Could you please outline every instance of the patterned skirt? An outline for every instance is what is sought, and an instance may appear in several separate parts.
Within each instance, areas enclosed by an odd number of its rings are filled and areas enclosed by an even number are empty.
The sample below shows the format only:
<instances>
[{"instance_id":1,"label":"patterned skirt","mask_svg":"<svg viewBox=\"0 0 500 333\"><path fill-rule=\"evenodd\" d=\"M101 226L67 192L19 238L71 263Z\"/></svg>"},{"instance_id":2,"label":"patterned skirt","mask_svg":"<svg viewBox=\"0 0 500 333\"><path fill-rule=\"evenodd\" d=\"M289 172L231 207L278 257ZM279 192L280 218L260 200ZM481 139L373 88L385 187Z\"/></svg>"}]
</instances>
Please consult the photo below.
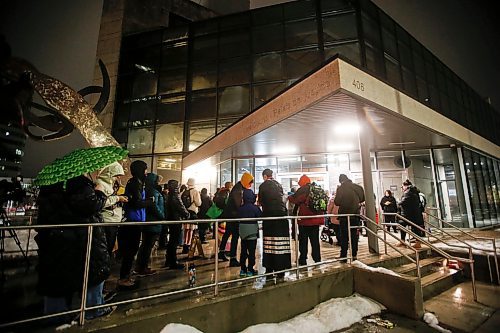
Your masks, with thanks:
<instances>
[{"instance_id":1,"label":"patterned skirt","mask_svg":"<svg viewBox=\"0 0 500 333\"><path fill-rule=\"evenodd\" d=\"M287 219L279 219L275 220L263 220L263 246L264 250L263 257L263 266L266 267L266 273L291 268L291 253L290 242L289 223Z\"/></svg>"}]
</instances>

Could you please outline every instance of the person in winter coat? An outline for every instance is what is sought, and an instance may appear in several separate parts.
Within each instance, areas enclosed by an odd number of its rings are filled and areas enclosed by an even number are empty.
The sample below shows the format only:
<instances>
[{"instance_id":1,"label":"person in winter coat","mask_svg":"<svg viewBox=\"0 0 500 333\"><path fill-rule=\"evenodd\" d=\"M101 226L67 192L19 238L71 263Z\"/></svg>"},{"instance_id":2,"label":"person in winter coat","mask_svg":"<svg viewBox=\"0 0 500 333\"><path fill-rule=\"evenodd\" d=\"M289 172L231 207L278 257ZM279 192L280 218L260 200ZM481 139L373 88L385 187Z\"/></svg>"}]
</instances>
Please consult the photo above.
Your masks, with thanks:
<instances>
[{"instance_id":1,"label":"person in winter coat","mask_svg":"<svg viewBox=\"0 0 500 333\"><path fill-rule=\"evenodd\" d=\"M251 188L254 178L250 173L246 172L241 176L240 181L233 186L229 194L226 205L220 217L221 218L238 218L238 208L242 205L243 195L243 190ZM236 257L237 248L239 237L239 228L237 222L226 222L226 227L219 248L219 259L226 261L228 260L225 255L224 250L229 237L231 235L230 259L229 267L239 267L240 265Z\"/></svg>"},{"instance_id":2,"label":"person in winter coat","mask_svg":"<svg viewBox=\"0 0 500 333\"><path fill-rule=\"evenodd\" d=\"M87 242L87 228L65 228L63 229L41 229L35 238L39 249L38 284L37 289L40 294L44 296L44 314L69 310L73 293L81 290L83 283ZM91 180L84 176L78 176L67 181L65 191L62 183L42 187L38 199L39 211L38 224L76 224L99 223L103 221L100 213L105 203L106 198L101 186L95 186ZM102 227L93 227L92 244L89 265L89 271L87 295L87 306L104 305L102 290L104 283L110 272L110 258L107 248L106 238ZM86 318L90 319L108 314L113 310L109 307L86 312Z\"/></svg>"},{"instance_id":3,"label":"person in winter coat","mask_svg":"<svg viewBox=\"0 0 500 333\"><path fill-rule=\"evenodd\" d=\"M385 196L381 199L380 204L381 209L385 213L397 213L397 205L396 200L389 189L385 191ZM393 215L384 215L384 221L387 223L395 223L395 216ZM397 230L396 226L393 226L393 227L394 232L398 231ZM387 231L390 231L391 226L387 226Z\"/></svg>"},{"instance_id":4,"label":"person in winter coat","mask_svg":"<svg viewBox=\"0 0 500 333\"><path fill-rule=\"evenodd\" d=\"M130 168L132 177L128 182L125 189L125 194L128 198L128 202L124 206L126 222L144 222L146 219L146 207L153 206L153 198L146 199L144 187L147 168L147 164L141 160L136 160L131 163ZM120 277L118 281L118 288L123 290L136 288L137 286L134 280L130 276L133 262L138 250L140 242L141 230L140 226L121 226L118 235L119 246L119 250L122 256L122 262L120 270Z\"/></svg>"},{"instance_id":5,"label":"person in winter coat","mask_svg":"<svg viewBox=\"0 0 500 333\"><path fill-rule=\"evenodd\" d=\"M138 276L144 276L156 274L156 270L152 270L148 265L150 260L152 248L159 237L162 227L161 223L157 225L142 226L142 241L137 256L135 271ZM160 221L165 220L163 196L159 190L159 176L154 173L148 173L145 182L145 194L147 198L153 198L153 205L146 208L146 221Z\"/></svg>"},{"instance_id":6,"label":"person in winter coat","mask_svg":"<svg viewBox=\"0 0 500 333\"><path fill-rule=\"evenodd\" d=\"M334 231L337 241L336 245L340 246L340 222L338 217L331 217L330 219L331 227ZM338 213L339 207L334 203L336 192L333 192L329 200L327 207L327 214L332 214L337 215Z\"/></svg>"},{"instance_id":7,"label":"person in winter coat","mask_svg":"<svg viewBox=\"0 0 500 333\"><path fill-rule=\"evenodd\" d=\"M266 273L287 269L291 267L291 260L290 239L289 224L287 219L278 219L274 220L263 220L263 240L264 246L263 261L263 265L266 269ZM287 209L283 199L284 195L282 186L277 181L273 179L273 172L269 169L265 169L262 174L264 181L259 187L258 200L262 208L263 217L281 217L287 215ZM279 273L277 278L284 278L284 273Z\"/></svg>"},{"instance_id":8,"label":"person in winter coat","mask_svg":"<svg viewBox=\"0 0 500 333\"><path fill-rule=\"evenodd\" d=\"M189 178L187 183L187 187L185 191L181 193L181 198L188 211L190 212L190 220L194 220L198 219L199 208L201 205L201 199L199 191L195 187L195 178ZM194 223L184 223L182 227L184 231L183 250L184 254L188 253L193 239L194 232L198 227L198 225Z\"/></svg>"},{"instance_id":9,"label":"person in winter coat","mask_svg":"<svg viewBox=\"0 0 500 333\"><path fill-rule=\"evenodd\" d=\"M334 201L335 205L339 206L338 214L359 214L360 208L360 204L365 201L364 189L360 186L354 183L344 174L340 174L339 177L340 186L338 187ZM340 258L346 258L349 244L349 234L348 217L340 217L341 249ZM352 242L352 255L354 260L356 260L358 248L358 234L356 229L352 229L350 230ZM350 226L359 226L360 224L359 217L355 216L350 216ZM342 259L341 262L346 263L347 259Z\"/></svg>"},{"instance_id":10,"label":"person in winter coat","mask_svg":"<svg viewBox=\"0 0 500 333\"><path fill-rule=\"evenodd\" d=\"M241 239L240 266L241 267L240 274L241 277L257 275L257 271L254 269L255 261L255 253L259 231L258 226L258 222L256 221L239 221L239 232ZM243 218L256 218L261 216L262 214L261 210L255 205L256 199L254 192L250 189L243 189L243 205L238 208L238 217ZM248 265L246 264L248 258Z\"/></svg>"},{"instance_id":11,"label":"person in winter coat","mask_svg":"<svg viewBox=\"0 0 500 333\"><path fill-rule=\"evenodd\" d=\"M100 170L95 183L103 187L103 193L107 196L102 214L103 221L113 223L122 221L123 213L122 204L128 201L128 197L121 195L117 195L114 185L124 173L122 165L118 162L114 162ZM115 245L118 226L106 226L104 229L106 236L108 251L111 257Z\"/></svg>"},{"instance_id":12,"label":"person in winter coat","mask_svg":"<svg viewBox=\"0 0 500 333\"><path fill-rule=\"evenodd\" d=\"M179 221L190 218L190 214L182 202L179 191L179 184L177 180L169 180L167 184L168 192L166 208L167 212L167 220L172 221L178 220ZM181 224L169 224L169 233L170 235L167 247L165 263L165 267L172 269L182 269L185 267L178 263L176 251L181 233Z\"/></svg>"},{"instance_id":13,"label":"person in winter coat","mask_svg":"<svg viewBox=\"0 0 500 333\"><path fill-rule=\"evenodd\" d=\"M203 188L200 193L201 201L201 205L199 208L198 217L201 219L207 219L210 218L206 215L211 206L212 206L213 202L212 200L208 194L208 190L205 188ZM206 234L207 230L209 227L209 223L199 223L199 234L200 240L203 244L207 243L206 238Z\"/></svg>"},{"instance_id":14,"label":"person in winter coat","mask_svg":"<svg viewBox=\"0 0 500 333\"><path fill-rule=\"evenodd\" d=\"M316 218L298 219L299 231L299 250L300 254L299 259L299 265L306 265L308 250L308 240L310 241L312 250L312 257L315 262L321 261L319 238L319 226L324 224L324 217ZM311 181L309 177L305 175L302 175L298 183L300 187L294 195L288 197L288 200L298 206L298 216L309 216L318 215L309 209L309 200Z\"/></svg>"},{"instance_id":15,"label":"person in winter coat","mask_svg":"<svg viewBox=\"0 0 500 333\"><path fill-rule=\"evenodd\" d=\"M424 228L424 222L421 209L420 204L419 190L407 179L402 185L403 195L400 203L401 211L401 215L422 228ZM424 237L424 232L421 230L411 225L412 232L416 234L417 236ZM406 231L401 230L401 243L397 246L405 246ZM421 248L421 243L418 239L414 245L414 248ZM405 226L408 224L404 221L401 223Z\"/></svg>"}]
</instances>

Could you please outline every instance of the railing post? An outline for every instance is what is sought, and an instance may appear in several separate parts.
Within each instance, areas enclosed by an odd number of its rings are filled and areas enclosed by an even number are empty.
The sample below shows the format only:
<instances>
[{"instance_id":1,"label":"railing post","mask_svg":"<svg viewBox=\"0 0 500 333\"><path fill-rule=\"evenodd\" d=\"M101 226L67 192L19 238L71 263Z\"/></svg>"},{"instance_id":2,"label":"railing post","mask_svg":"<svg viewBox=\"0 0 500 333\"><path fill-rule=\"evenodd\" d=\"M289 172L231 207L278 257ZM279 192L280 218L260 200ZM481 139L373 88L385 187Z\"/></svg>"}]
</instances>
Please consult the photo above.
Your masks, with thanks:
<instances>
[{"instance_id":1,"label":"railing post","mask_svg":"<svg viewBox=\"0 0 500 333\"><path fill-rule=\"evenodd\" d=\"M384 246L385 254L387 255L388 253L387 249L386 228L385 224L382 224L382 228L384 236ZM382 216L383 223L385 223L385 213L383 213ZM390 230L390 227L389 228Z\"/></svg>"},{"instance_id":2,"label":"railing post","mask_svg":"<svg viewBox=\"0 0 500 333\"><path fill-rule=\"evenodd\" d=\"M494 237L492 240L493 243L494 257L496 269L497 279L499 285L500 285L500 281L499 266L498 262L496 246L496 241Z\"/></svg>"},{"instance_id":3,"label":"railing post","mask_svg":"<svg viewBox=\"0 0 500 333\"><path fill-rule=\"evenodd\" d=\"M83 284L81 300L80 314L79 323L80 326L83 326L85 321L85 315L87 296L88 283L89 269L89 265L91 253L93 226L89 225L88 228L88 235L85 260L84 274L83 279Z\"/></svg>"},{"instance_id":4,"label":"railing post","mask_svg":"<svg viewBox=\"0 0 500 333\"><path fill-rule=\"evenodd\" d=\"M218 240L218 228L219 222L215 220L214 229L214 242L215 260L214 271L215 269L214 276L214 281L215 285L214 288L214 296L218 296L218 279L219 281L218 272L218 261L219 257Z\"/></svg>"},{"instance_id":5,"label":"railing post","mask_svg":"<svg viewBox=\"0 0 500 333\"><path fill-rule=\"evenodd\" d=\"M295 221L295 226L294 224L295 232L295 236L294 234L295 242L295 250L296 268L296 275L297 281L299 278L299 254L298 235L298 219L296 216Z\"/></svg>"},{"instance_id":6,"label":"railing post","mask_svg":"<svg viewBox=\"0 0 500 333\"><path fill-rule=\"evenodd\" d=\"M350 261L348 262L352 263L353 256L352 251L352 245L351 228L350 215L347 216L348 227L348 231L349 249L349 253Z\"/></svg>"},{"instance_id":7,"label":"railing post","mask_svg":"<svg viewBox=\"0 0 500 333\"><path fill-rule=\"evenodd\" d=\"M470 261L471 277L472 281L473 295L474 301L478 302L477 301L477 294L475 280L474 262L472 248L469 247L469 257Z\"/></svg>"}]
</instances>

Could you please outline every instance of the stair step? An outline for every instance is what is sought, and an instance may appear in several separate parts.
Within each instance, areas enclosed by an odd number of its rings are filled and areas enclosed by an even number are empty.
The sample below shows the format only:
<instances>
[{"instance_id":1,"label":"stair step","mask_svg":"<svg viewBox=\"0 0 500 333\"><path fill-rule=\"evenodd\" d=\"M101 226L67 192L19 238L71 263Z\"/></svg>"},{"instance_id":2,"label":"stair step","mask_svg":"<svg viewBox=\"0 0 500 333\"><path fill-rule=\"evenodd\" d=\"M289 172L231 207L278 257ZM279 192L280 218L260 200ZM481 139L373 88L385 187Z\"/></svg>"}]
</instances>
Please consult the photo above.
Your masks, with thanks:
<instances>
[{"instance_id":1,"label":"stair step","mask_svg":"<svg viewBox=\"0 0 500 333\"><path fill-rule=\"evenodd\" d=\"M459 283L462 271L445 267L436 272L430 274L426 276L422 277L421 282L423 292L423 296L424 300L430 299L432 297L437 295L450 288L454 285Z\"/></svg>"},{"instance_id":2,"label":"stair step","mask_svg":"<svg viewBox=\"0 0 500 333\"><path fill-rule=\"evenodd\" d=\"M426 258L419 261L420 265L421 276L425 276L439 268L442 267L442 263L445 258L435 257ZM395 272L408 275L417 276L417 271L415 263L410 263L398 267L394 269Z\"/></svg>"}]
</instances>

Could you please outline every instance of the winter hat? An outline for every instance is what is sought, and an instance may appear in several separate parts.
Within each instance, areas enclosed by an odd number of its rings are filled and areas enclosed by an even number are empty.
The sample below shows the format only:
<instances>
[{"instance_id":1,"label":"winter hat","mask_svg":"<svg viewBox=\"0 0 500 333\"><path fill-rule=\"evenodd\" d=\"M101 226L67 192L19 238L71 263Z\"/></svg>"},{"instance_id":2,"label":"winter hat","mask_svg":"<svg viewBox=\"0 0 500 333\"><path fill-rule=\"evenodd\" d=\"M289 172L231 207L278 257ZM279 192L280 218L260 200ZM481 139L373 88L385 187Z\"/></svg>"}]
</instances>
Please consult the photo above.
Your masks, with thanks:
<instances>
[{"instance_id":1,"label":"winter hat","mask_svg":"<svg viewBox=\"0 0 500 333\"><path fill-rule=\"evenodd\" d=\"M299 186L301 186L301 187L307 184L311 183L311 182L310 178L306 175L305 174L301 176L298 182Z\"/></svg>"},{"instance_id":2,"label":"winter hat","mask_svg":"<svg viewBox=\"0 0 500 333\"><path fill-rule=\"evenodd\" d=\"M249 189L250 188L254 178L250 173L246 172L242 175L242 176L240 181L243 187L247 189Z\"/></svg>"},{"instance_id":3,"label":"winter hat","mask_svg":"<svg viewBox=\"0 0 500 333\"><path fill-rule=\"evenodd\" d=\"M190 187L194 187L195 185L195 179L193 178L189 178L187 182L187 185Z\"/></svg>"},{"instance_id":4,"label":"winter hat","mask_svg":"<svg viewBox=\"0 0 500 333\"><path fill-rule=\"evenodd\" d=\"M406 179L403 183L404 186L412 186L412 185L411 181L407 179L407 181Z\"/></svg>"},{"instance_id":5,"label":"winter hat","mask_svg":"<svg viewBox=\"0 0 500 333\"><path fill-rule=\"evenodd\" d=\"M342 183L345 181L349 180L349 178L344 174L340 174L339 177L339 182Z\"/></svg>"}]
</instances>

